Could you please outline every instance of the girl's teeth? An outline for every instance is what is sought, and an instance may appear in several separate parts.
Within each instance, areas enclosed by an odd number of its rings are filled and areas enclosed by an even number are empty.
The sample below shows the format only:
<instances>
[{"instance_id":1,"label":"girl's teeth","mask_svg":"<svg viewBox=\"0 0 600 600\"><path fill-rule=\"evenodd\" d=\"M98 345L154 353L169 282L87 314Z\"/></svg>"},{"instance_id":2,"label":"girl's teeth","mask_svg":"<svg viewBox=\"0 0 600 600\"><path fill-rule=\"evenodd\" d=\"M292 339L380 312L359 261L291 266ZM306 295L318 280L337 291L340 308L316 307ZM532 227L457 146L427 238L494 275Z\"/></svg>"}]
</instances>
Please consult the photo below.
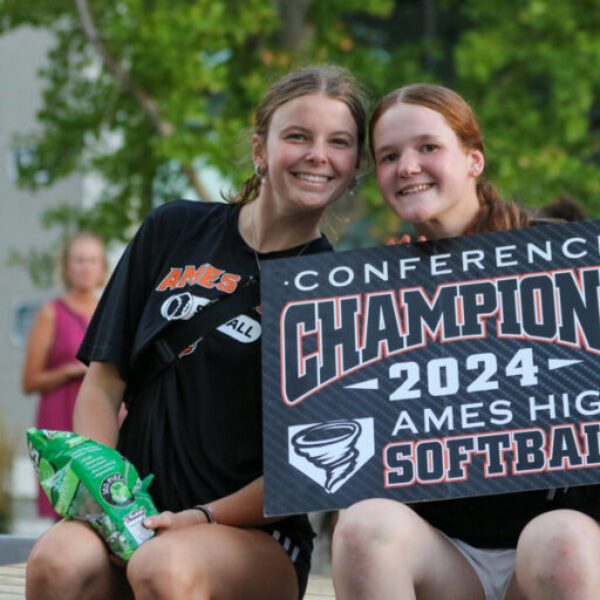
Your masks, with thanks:
<instances>
[{"instance_id":1,"label":"girl's teeth","mask_svg":"<svg viewBox=\"0 0 600 600\"><path fill-rule=\"evenodd\" d=\"M297 174L297 177L304 180L311 182L319 182L317 183L325 182L329 179L328 178L324 176L311 175L305 174Z\"/></svg>"},{"instance_id":2,"label":"girl's teeth","mask_svg":"<svg viewBox=\"0 0 600 600\"><path fill-rule=\"evenodd\" d=\"M432 184L424 184L416 186L406 189L402 190L401 193L403 195L411 193L424 191L430 188Z\"/></svg>"}]
</instances>

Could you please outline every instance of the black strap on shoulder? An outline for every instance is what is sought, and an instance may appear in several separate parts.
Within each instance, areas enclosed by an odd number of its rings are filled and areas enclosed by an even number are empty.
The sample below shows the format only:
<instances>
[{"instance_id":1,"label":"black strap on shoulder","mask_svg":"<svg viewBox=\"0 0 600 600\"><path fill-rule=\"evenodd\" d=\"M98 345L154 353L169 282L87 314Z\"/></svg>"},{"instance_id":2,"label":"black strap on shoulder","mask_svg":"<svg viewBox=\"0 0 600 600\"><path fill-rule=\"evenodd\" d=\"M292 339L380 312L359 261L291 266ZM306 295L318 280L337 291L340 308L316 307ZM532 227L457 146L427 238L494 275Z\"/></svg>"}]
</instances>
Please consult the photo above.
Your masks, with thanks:
<instances>
[{"instance_id":1,"label":"black strap on shoulder","mask_svg":"<svg viewBox=\"0 0 600 600\"><path fill-rule=\"evenodd\" d=\"M128 387L135 390L139 390L153 380L178 358L189 347L201 341L204 336L239 314L259 304L260 300L260 288L258 279L252 279L249 283L227 296L221 296L198 310L193 317L187 320L173 320L152 340L135 361Z\"/></svg>"}]
</instances>

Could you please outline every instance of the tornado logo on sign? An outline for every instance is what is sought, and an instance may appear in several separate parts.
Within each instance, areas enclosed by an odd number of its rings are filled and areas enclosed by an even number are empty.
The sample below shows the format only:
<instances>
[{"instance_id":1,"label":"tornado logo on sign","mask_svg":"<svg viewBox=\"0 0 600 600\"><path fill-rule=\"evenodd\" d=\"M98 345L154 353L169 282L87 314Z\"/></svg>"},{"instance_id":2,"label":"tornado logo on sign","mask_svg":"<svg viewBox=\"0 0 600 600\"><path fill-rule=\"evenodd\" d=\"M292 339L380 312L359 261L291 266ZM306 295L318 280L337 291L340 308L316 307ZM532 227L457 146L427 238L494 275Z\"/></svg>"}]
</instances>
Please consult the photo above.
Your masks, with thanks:
<instances>
[{"instance_id":1,"label":"tornado logo on sign","mask_svg":"<svg viewBox=\"0 0 600 600\"><path fill-rule=\"evenodd\" d=\"M323 487L327 493L333 494L357 472L374 454L374 427L372 418L339 420L288 427L288 448L290 464Z\"/></svg>"}]
</instances>

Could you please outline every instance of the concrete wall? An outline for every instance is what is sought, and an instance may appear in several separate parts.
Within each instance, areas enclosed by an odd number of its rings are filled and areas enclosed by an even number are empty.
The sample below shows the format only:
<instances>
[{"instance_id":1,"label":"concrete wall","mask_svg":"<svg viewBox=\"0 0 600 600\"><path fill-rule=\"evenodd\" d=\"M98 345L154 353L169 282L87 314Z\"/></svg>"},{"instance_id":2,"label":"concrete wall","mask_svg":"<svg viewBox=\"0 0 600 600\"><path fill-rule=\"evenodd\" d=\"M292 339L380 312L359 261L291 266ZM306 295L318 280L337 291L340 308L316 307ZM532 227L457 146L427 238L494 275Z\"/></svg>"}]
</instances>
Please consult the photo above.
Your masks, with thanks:
<instances>
[{"instance_id":1,"label":"concrete wall","mask_svg":"<svg viewBox=\"0 0 600 600\"><path fill-rule=\"evenodd\" d=\"M57 232L42 230L40 216L44 209L65 201L82 203L82 181L79 176L62 181L49 189L34 193L17 189L14 179L14 156L11 145L13 135L35 131L37 127L35 115L41 104L42 81L37 77L37 71L44 64L46 53L53 43L48 33L28 28L23 28L0 37L0 408L10 430L17 438L17 452L23 459L26 452L24 430L33 424L36 396L25 396L20 389L20 375L22 367L24 347L14 334L16 308L24 303L38 303L55 294L59 290L40 290L33 286L28 275L23 269L5 266L10 249L25 251L32 247L45 247L56 239Z\"/></svg>"}]
</instances>

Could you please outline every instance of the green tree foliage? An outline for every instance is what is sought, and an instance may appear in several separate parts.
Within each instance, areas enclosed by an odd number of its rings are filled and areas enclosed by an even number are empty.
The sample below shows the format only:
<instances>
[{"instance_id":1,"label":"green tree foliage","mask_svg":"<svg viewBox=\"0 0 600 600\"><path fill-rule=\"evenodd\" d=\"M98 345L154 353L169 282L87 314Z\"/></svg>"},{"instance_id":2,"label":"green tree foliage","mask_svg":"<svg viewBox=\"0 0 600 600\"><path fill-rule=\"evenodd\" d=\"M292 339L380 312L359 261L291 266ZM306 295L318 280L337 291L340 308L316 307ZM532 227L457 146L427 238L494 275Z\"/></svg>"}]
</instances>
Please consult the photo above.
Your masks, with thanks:
<instances>
[{"instance_id":1,"label":"green tree foliage","mask_svg":"<svg viewBox=\"0 0 600 600\"><path fill-rule=\"evenodd\" d=\"M249 146L240 146L240 133L250 129L253 111L269 83L291 68L317 62L334 62L350 68L371 90L373 99L407 82L432 81L451 86L470 101L480 118L487 147L486 176L496 183L505 196L535 208L566 192L580 199L592 217L600 214L600 101L600 36L600 4L592 0L226 0L26 0L0 0L0 34L24 24L48 28L57 35L47 68L41 74L45 81L44 102L38 116L43 131L38 137L23 135L17 143L35 150L20 172L21 184L35 190L75 171L100 173L106 183L100 201L89 210L57 209L46 214L44 224L68 229L85 226L110 239L126 240L145 213L157 204L182 196L209 199L201 178L201 165L215 166L235 187L250 173ZM356 234L371 243L399 228L397 222L382 203L371 176L353 205L346 208L359 219L347 239Z\"/></svg>"},{"instance_id":2,"label":"green tree foliage","mask_svg":"<svg viewBox=\"0 0 600 600\"><path fill-rule=\"evenodd\" d=\"M600 4L592 0L437 0L399 1L388 19L370 18L351 22L356 36L372 42L373 55L379 58L377 66L359 65L357 69L377 95L414 81L432 81L454 88L469 101L479 118L484 135L487 160L485 174L507 198L533 208L542 206L563 193L580 199L591 218L600 216L600 80L595 74L600 71ZM374 192L367 195L371 218L380 237L398 225Z\"/></svg>"},{"instance_id":3,"label":"green tree foliage","mask_svg":"<svg viewBox=\"0 0 600 600\"><path fill-rule=\"evenodd\" d=\"M26 0L0 0L0 34L25 24L48 29L56 35L56 43L49 55L48 65L41 73L44 83L43 107L38 113L41 135L22 134L15 143L31 150L28 161L20 165L20 185L33 190L75 172L98 172L106 183L99 202L88 210L60 207L45 214L44 224L68 230L85 227L96 231L106 239L126 240L144 215L154 206L181 196L211 199L201 179L201 164L214 166L235 186L251 173L249 162L240 165L240 157L249 158L249 143L242 150L240 133L251 129L253 111L269 83L290 69L304 64L327 61L336 48L347 53L354 49L343 18L357 12L384 16L393 6L392 0L131 0Z\"/></svg>"},{"instance_id":4,"label":"green tree foliage","mask_svg":"<svg viewBox=\"0 0 600 600\"><path fill-rule=\"evenodd\" d=\"M594 1L561 2L530 0L524 3L512 0L499 4L495 11L485 10L481 3L471 1L465 9L468 17L478 22L478 27L464 35L456 52L455 65L457 78L477 106L484 122L496 181L509 196L536 207L562 193L569 193L582 199L591 215L600 215L600 181L598 169L600 154L600 81L596 75L600 68L600 5Z\"/></svg>"}]
</instances>

